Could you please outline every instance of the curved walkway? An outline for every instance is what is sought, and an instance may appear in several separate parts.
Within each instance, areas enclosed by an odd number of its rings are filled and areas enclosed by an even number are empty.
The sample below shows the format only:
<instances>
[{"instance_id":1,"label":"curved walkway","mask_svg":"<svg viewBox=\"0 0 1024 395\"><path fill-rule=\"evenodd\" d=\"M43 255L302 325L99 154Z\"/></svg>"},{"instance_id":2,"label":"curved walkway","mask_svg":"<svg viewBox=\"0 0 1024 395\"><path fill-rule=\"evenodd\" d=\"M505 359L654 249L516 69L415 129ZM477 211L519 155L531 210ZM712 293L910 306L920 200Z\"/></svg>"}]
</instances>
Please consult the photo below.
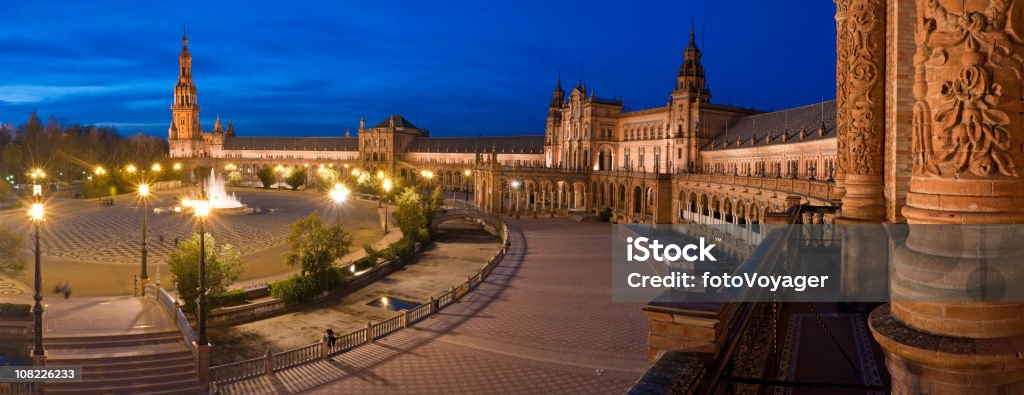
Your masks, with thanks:
<instances>
[{"instance_id":1,"label":"curved walkway","mask_svg":"<svg viewBox=\"0 0 1024 395\"><path fill-rule=\"evenodd\" d=\"M508 255L484 282L460 302L409 328L324 362L309 364L277 373L274 377L264 377L222 387L225 393L311 392L316 393L623 393L647 366L647 321L638 304L611 303L611 257L609 253L612 228L607 224L581 224L562 219L547 220L526 220L509 223L512 242Z\"/></svg>"}]
</instances>

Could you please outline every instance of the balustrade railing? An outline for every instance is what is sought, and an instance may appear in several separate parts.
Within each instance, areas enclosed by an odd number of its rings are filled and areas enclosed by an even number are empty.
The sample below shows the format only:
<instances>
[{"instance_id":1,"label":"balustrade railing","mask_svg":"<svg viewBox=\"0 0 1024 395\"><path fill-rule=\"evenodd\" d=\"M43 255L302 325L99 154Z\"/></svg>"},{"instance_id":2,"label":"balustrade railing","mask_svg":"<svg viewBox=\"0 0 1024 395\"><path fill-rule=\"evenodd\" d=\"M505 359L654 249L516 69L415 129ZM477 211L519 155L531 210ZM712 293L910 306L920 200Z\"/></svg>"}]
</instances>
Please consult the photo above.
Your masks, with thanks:
<instances>
[{"instance_id":1,"label":"balustrade railing","mask_svg":"<svg viewBox=\"0 0 1024 395\"><path fill-rule=\"evenodd\" d=\"M428 317L432 313L431 310L432 306L428 303L417 307L407 312L407 316L408 324L411 324L417 322L422 319Z\"/></svg>"},{"instance_id":2,"label":"balustrade railing","mask_svg":"<svg viewBox=\"0 0 1024 395\"><path fill-rule=\"evenodd\" d=\"M393 333L438 312L442 308L456 302L472 289L482 283L504 257L510 244L507 225L502 224L498 232L503 245L479 272L467 278L465 282L453 287L429 302L410 310L404 311L399 315L374 324L369 324L364 328L337 337L333 343L322 341L294 349L258 358L210 367L210 382L216 386L252 378L305 364L323 360L329 357L335 356ZM162 305L165 299L175 306L173 299L165 291L159 290ZM190 338L186 335L187 339L195 339L189 327ZM431 302L436 302L436 310ZM186 327L188 321L184 320Z\"/></svg>"},{"instance_id":3,"label":"balustrade railing","mask_svg":"<svg viewBox=\"0 0 1024 395\"><path fill-rule=\"evenodd\" d=\"M302 364L318 360L322 357L321 350L323 343L314 343L309 345L295 349L279 353L273 355L273 371L277 371Z\"/></svg>"},{"instance_id":4,"label":"balustrade railing","mask_svg":"<svg viewBox=\"0 0 1024 395\"><path fill-rule=\"evenodd\" d=\"M333 347L329 347L329 355L336 355L354 348L365 343L366 335L366 328L357 330L338 337Z\"/></svg>"},{"instance_id":5,"label":"balustrade railing","mask_svg":"<svg viewBox=\"0 0 1024 395\"><path fill-rule=\"evenodd\" d=\"M396 316L384 321L378 323L371 326L373 337L373 339L381 338L401 328L401 316Z\"/></svg>"},{"instance_id":6,"label":"balustrade railing","mask_svg":"<svg viewBox=\"0 0 1024 395\"><path fill-rule=\"evenodd\" d=\"M266 374L265 369L265 358L258 358L210 367L210 381L216 383L223 383L257 377Z\"/></svg>"},{"instance_id":7,"label":"balustrade railing","mask_svg":"<svg viewBox=\"0 0 1024 395\"><path fill-rule=\"evenodd\" d=\"M176 325L183 337L185 343L194 356L196 355L195 342L196 336L194 331L181 309L176 299L170 295L167 291L162 288L152 284L147 284L145 288L146 295L154 295L159 303L174 320Z\"/></svg>"}]
</instances>

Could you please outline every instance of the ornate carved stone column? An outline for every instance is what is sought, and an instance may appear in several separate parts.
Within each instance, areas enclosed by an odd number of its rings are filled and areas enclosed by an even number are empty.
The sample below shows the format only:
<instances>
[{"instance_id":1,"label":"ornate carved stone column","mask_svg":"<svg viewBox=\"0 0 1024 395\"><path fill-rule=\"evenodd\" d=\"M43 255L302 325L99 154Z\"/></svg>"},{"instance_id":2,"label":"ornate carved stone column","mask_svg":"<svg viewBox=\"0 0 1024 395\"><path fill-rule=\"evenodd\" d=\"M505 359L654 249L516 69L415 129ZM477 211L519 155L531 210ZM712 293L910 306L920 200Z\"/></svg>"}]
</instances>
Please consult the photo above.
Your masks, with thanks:
<instances>
[{"instance_id":1,"label":"ornate carved stone column","mask_svg":"<svg viewBox=\"0 0 1024 395\"><path fill-rule=\"evenodd\" d=\"M885 100L885 65L886 13L885 0L837 0L837 134L839 178L843 180L842 215L846 222L861 222L878 223L885 219L883 173L883 156Z\"/></svg>"},{"instance_id":2,"label":"ornate carved stone column","mask_svg":"<svg viewBox=\"0 0 1024 395\"><path fill-rule=\"evenodd\" d=\"M917 0L915 74L912 142L914 166L904 214L910 226L906 244L895 251L891 284L894 302L871 313L871 330L885 351L895 393L964 394L1024 393L1024 303L947 300L944 296L969 287L1020 286L1020 234L1014 229L993 224L1024 224L1024 183L1015 167L1024 162L1024 123L1021 80L1024 57L1024 2L997 0ZM938 297L938 302L914 302L930 297Z\"/></svg>"},{"instance_id":3,"label":"ornate carved stone column","mask_svg":"<svg viewBox=\"0 0 1024 395\"><path fill-rule=\"evenodd\" d=\"M837 123L835 132L837 137L837 152L843 152L846 147L845 139L848 120L846 108L846 98L848 50L850 39L849 32L846 26L848 16L849 0L834 0L837 10L835 18L837 35L836 90ZM839 202L845 193L845 156L837 155L833 177L835 181L835 192L834 199ZM759 176L766 176L763 168Z\"/></svg>"}]
</instances>

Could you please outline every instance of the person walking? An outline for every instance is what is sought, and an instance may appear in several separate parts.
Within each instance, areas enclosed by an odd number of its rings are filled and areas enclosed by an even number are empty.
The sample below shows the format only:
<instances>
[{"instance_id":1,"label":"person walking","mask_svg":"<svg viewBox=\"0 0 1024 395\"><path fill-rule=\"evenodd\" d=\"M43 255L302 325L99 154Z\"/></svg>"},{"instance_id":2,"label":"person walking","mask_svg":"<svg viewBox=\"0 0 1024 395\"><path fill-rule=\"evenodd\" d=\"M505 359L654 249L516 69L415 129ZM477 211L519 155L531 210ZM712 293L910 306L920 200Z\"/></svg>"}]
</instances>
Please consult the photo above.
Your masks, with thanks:
<instances>
[{"instance_id":1,"label":"person walking","mask_svg":"<svg viewBox=\"0 0 1024 395\"><path fill-rule=\"evenodd\" d=\"M335 345L337 341L337 338L331 328L327 328L325 333L325 337L327 341L328 348L334 348Z\"/></svg>"}]
</instances>

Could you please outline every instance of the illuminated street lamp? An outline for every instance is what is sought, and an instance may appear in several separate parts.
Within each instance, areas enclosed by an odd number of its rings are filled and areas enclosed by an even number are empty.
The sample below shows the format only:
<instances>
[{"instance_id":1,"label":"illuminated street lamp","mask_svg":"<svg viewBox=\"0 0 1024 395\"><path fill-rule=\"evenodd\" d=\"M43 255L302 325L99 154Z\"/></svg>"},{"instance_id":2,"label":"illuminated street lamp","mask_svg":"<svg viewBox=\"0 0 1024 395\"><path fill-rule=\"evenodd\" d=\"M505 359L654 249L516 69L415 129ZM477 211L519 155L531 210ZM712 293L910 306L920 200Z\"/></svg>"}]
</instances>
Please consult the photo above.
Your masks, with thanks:
<instances>
[{"instance_id":1,"label":"illuminated street lamp","mask_svg":"<svg viewBox=\"0 0 1024 395\"><path fill-rule=\"evenodd\" d=\"M197 342L199 346L204 346L208 345L206 333L206 307L207 303L206 296L206 273L205 250L205 222L208 218L211 212L211 207L205 191L201 189L200 197L193 202L194 214L198 222L200 238L199 271L198 306L199 311L198 316L199 335Z\"/></svg>"},{"instance_id":2,"label":"illuminated street lamp","mask_svg":"<svg viewBox=\"0 0 1024 395\"><path fill-rule=\"evenodd\" d=\"M180 171L182 168L182 164L180 163L175 163L172 167L172 169L176 171Z\"/></svg>"},{"instance_id":3,"label":"illuminated street lamp","mask_svg":"<svg viewBox=\"0 0 1024 395\"><path fill-rule=\"evenodd\" d=\"M151 167L151 171L158 173L162 171L162 166L158 163L154 163Z\"/></svg>"},{"instance_id":4,"label":"illuminated street lamp","mask_svg":"<svg viewBox=\"0 0 1024 395\"><path fill-rule=\"evenodd\" d=\"M137 167L135 166L136 165L130 164L126 166L126 169L125 169L128 173L133 174L138 171Z\"/></svg>"},{"instance_id":5,"label":"illuminated street lamp","mask_svg":"<svg viewBox=\"0 0 1024 395\"><path fill-rule=\"evenodd\" d=\"M101 166L97 166L94 170L94 175L99 176L104 175L106 174L106 170Z\"/></svg>"},{"instance_id":6,"label":"illuminated street lamp","mask_svg":"<svg viewBox=\"0 0 1024 395\"><path fill-rule=\"evenodd\" d=\"M340 228L341 225L341 217L340 219L341 206L347 199L349 194L349 190L341 183L336 183L332 191L329 193L329 197L335 202L336 206L336 217L337 223Z\"/></svg>"},{"instance_id":7,"label":"illuminated street lamp","mask_svg":"<svg viewBox=\"0 0 1024 395\"><path fill-rule=\"evenodd\" d=\"M522 186L522 182L518 180L515 180L510 184L514 191L515 207L515 215L516 219L520 219L520 187Z\"/></svg>"},{"instance_id":8,"label":"illuminated street lamp","mask_svg":"<svg viewBox=\"0 0 1024 395\"><path fill-rule=\"evenodd\" d=\"M35 169L31 174L34 183L33 188L33 201L28 212L29 217L33 224L34 236L34 289L35 293L33 298L35 302L33 309L34 321L34 340L33 357L45 357L45 351L43 347L42 330L42 316L43 310L41 302L42 298L41 293L42 282L41 267L40 232L40 226L45 217L45 212L42 200L42 186L38 183L45 177L45 173L40 169Z\"/></svg>"},{"instance_id":9,"label":"illuminated street lamp","mask_svg":"<svg viewBox=\"0 0 1024 395\"><path fill-rule=\"evenodd\" d=\"M138 186L138 195L141 200L143 209L142 212L142 228L141 251L141 262L140 287L143 296L145 294L145 286L148 281L147 262L148 253L147 246L147 224L148 210L147 205L150 194L150 188L149 184L143 183Z\"/></svg>"},{"instance_id":10,"label":"illuminated street lamp","mask_svg":"<svg viewBox=\"0 0 1024 395\"><path fill-rule=\"evenodd\" d=\"M467 204L468 204L469 198L469 186L468 188L469 178L472 174L471 170L467 169L463 171L464 179L464 186Z\"/></svg>"}]
</instances>

